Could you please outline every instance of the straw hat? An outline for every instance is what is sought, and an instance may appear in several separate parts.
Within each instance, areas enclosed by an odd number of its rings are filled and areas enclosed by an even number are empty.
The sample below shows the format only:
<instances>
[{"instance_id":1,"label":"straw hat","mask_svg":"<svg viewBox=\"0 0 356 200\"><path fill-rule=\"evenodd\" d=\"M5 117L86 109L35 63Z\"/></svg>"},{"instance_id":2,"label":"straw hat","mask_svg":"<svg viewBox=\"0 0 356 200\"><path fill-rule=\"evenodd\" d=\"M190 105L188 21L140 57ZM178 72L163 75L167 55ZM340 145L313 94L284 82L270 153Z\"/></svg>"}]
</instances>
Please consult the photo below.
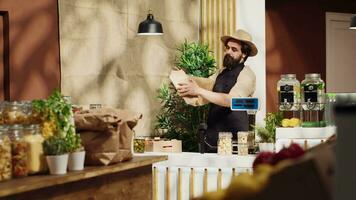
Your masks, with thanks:
<instances>
[{"instance_id":1,"label":"straw hat","mask_svg":"<svg viewBox=\"0 0 356 200\"><path fill-rule=\"evenodd\" d=\"M252 38L250 34L245 31L241 29L238 30L230 36L223 36L221 37L221 41L225 44L230 39L234 39L240 41L241 41L247 44L251 47L251 51L250 55L251 57L256 55L258 52L256 45L252 42Z\"/></svg>"}]
</instances>

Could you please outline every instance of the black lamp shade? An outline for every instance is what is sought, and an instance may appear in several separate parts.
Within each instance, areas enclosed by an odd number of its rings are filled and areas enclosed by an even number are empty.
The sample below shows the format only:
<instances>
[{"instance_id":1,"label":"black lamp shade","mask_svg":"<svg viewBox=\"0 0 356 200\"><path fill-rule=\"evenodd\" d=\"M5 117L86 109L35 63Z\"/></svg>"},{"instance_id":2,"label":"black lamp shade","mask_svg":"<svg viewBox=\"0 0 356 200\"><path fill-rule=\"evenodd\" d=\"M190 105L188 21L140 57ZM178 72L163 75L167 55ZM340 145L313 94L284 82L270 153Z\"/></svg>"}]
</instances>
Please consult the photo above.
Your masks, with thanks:
<instances>
[{"instance_id":1,"label":"black lamp shade","mask_svg":"<svg viewBox=\"0 0 356 200\"><path fill-rule=\"evenodd\" d=\"M350 29L355 29L356 31L356 16L353 16L351 19Z\"/></svg>"},{"instance_id":2,"label":"black lamp shade","mask_svg":"<svg viewBox=\"0 0 356 200\"><path fill-rule=\"evenodd\" d=\"M163 33L163 29L161 23L155 20L152 14L148 14L147 17L147 19L139 24L138 31L138 35L162 35Z\"/></svg>"}]
</instances>

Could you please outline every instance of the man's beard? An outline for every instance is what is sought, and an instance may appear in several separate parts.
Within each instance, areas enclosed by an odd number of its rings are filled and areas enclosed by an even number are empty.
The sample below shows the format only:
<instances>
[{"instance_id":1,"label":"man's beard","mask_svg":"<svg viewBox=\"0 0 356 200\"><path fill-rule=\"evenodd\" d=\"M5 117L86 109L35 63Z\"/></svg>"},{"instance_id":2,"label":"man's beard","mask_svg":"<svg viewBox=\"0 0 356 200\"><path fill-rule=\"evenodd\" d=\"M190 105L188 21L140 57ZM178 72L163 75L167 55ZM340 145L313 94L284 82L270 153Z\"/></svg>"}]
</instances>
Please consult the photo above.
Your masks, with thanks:
<instances>
[{"instance_id":1,"label":"man's beard","mask_svg":"<svg viewBox=\"0 0 356 200\"><path fill-rule=\"evenodd\" d=\"M240 64L241 57L237 59L235 59L231 56L228 54L227 53L224 57L223 64L224 67L231 69L236 66Z\"/></svg>"}]
</instances>

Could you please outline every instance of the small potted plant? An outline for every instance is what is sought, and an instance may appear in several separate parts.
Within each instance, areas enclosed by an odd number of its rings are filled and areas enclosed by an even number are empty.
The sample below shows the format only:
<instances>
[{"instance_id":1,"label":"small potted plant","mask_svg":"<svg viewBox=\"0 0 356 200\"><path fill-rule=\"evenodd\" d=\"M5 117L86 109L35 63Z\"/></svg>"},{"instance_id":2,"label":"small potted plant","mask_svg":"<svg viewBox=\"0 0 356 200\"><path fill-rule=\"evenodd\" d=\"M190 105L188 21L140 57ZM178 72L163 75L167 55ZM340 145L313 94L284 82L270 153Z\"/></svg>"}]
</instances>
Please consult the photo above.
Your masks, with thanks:
<instances>
[{"instance_id":1,"label":"small potted plant","mask_svg":"<svg viewBox=\"0 0 356 200\"><path fill-rule=\"evenodd\" d=\"M68 169L68 170L73 171L83 170L84 168L85 153L84 148L81 143L81 139L79 134L67 134L67 135L66 139L68 144L69 150Z\"/></svg>"},{"instance_id":2,"label":"small potted plant","mask_svg":"<svg viewBox=\"0 0 356 200\"><path fill-rule=\"evenodd\" d=\"M279 112L275 113L267 113L266 117L264 119L265 123L265 127L255 127L256 134L257 134L260 139L259 147L260 151L269 151L273 152L274 150L275 137L276 131L276 127L281 126L282 116L283 115Z\"/></svg>"},{"instance_id":3,"label":"small potted plant","mask_svg":"<svg viewBox=\"0 0 356 200\"><path fill-rule=\"evenodd\" d=\"M260 139L259 145L259 149L261 152L264 151L268 151L273 152L274 150L275 137L274 133L269 131L264 127L255 127L256 134L257 134Z\"/></svg>"},{"instance_id":4,"label":"small potted plant","mask_svg":"<svg viewBox=\"0 0 356 200\"><path fill-rule=\"evenodd\" d=\"M46 159L50 172L50 174L66 174L67 170L68 158L68 148L67 144L66 139L61 137L56 136L52 136L43 141L43 149L45 156L46 154Z\"/></svg>"}]
</instances>

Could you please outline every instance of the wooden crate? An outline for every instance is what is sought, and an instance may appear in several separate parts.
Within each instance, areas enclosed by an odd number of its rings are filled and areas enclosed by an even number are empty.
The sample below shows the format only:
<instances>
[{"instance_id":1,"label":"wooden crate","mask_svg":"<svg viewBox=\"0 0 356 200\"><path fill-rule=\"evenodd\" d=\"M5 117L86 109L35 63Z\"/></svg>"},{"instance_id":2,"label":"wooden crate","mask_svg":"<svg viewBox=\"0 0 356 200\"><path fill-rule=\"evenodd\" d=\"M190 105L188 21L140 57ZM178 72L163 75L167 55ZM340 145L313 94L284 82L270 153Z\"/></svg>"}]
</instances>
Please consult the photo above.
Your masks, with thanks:
<instances>
[{"instance_id":1,"label":"wooden crate","mask_svg":"<svg viewBox=\"0 0 356 200\"><path fill-rule=\"evenodd\" d=\"M181 140L177 140L173 139L175 140L146 140L145 143L145 152L161 152L174 153L178 153L182 152L182 142Z\"/></svg>"}]
</instances>

